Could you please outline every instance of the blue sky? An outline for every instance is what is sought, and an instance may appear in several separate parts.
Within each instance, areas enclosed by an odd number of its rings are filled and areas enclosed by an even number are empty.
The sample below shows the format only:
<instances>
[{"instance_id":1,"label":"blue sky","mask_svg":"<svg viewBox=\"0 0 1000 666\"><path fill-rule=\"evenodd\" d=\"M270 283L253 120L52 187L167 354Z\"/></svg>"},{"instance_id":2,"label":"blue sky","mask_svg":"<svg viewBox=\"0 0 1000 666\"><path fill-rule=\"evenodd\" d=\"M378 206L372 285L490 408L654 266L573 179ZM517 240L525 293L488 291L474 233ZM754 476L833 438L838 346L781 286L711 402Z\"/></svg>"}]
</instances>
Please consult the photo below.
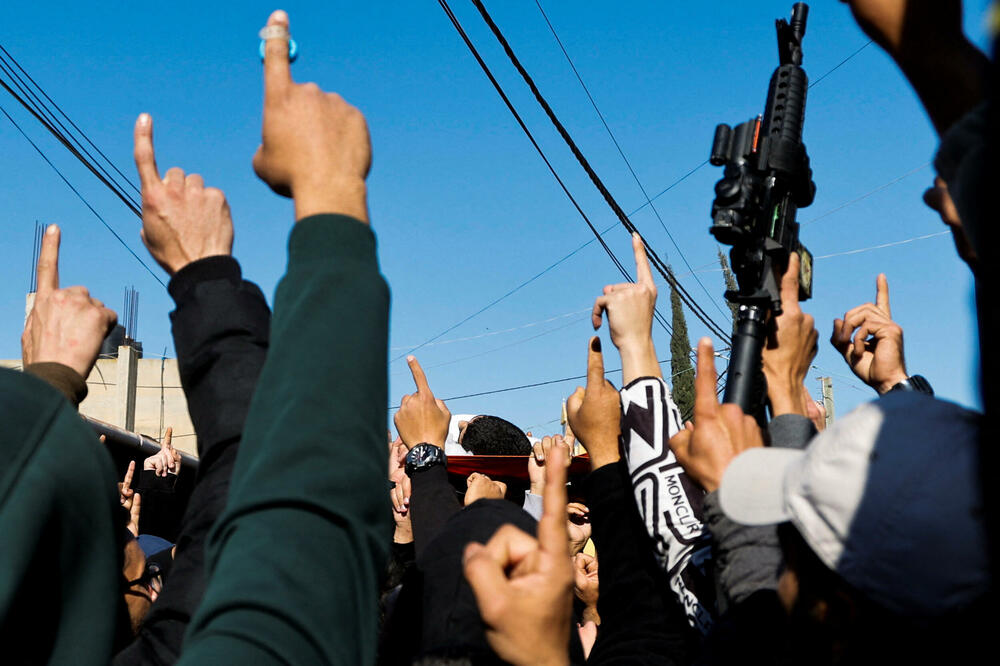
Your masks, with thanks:
<instances>
[{"instance_id":1,"label":"blue sky","mask_svg":"<svg viewBox=\"0 0 1000 666\"><path fill-rule=\"evenodd\" d=\"M593 237L533 150L435 2L286 2L300 54L292 75L341 94L365 113L371 130L375 159L369 185L371 216L393 297L390 359L445 330ZM237 258L270 298L283 271L293 209L256 179L249 163L259 140L261 84L257 34L273 3L54 3L6 6L0 41L123 171L132 177L131 127L138 112L153 113L159 167L180 166L226 191L235 217ZM816 317L822 346L808 388L818 392L818 375L832 375L839 414L871 397L827 342L835 316L874 297L875 277L882 270L889 276L894 316L904 328L909 371L927 376L941 397L978 406L972 280L945 235L848 255L842 253L936 233L946 229L919 198L934 176L929 165L861 201L833 210L929 162L938 141L915 96L889 58L872 45L810 90L805 131L818 191L814 205L800 212L803 241L816 256L814 298L804 308ZM791 2L664 3L546 2L542 4L649 194L657 193L707 157L715 124L741 122L761 112L776 54L773 20L789 13ZM444 398L583 374L590 327L586 313L604 284L621 281L608 257L593 243L542 277L417 353L437 395ZM0 237L0 358L17 358L35 219L63 226L62 284L85 284L106 303L120 305L125 285L134 285L142 296L138 332L147 352L173 354L168 315L172 303L164 290L110 235L4 118L0 118L0 203L7 231ZM492 1L489 10L565 125L626 212L645 201L564 59L533 0ZM569 187L599 229L613 224L614 217L546 119L469 2L453 0L453 8ZM653 204L719 307L723 287L708 226L712 188L721 171L706 166ZM108 221L144 259L138 220L4 93L0 102ZM540 433L557 430L560 402L576 385L568 382L448 403L453 412L496 413ZM839 2L815 2L811 9L803 66L814 80L868 41ZM685 265L648 207L632 219L660 255L683 274ZM391 400L413 389L404 360L390 365ZM984 2L966 2L966 28L981 43ZM605 238L622 261L631 266L629 235L615 227ZM681 280L704 308L723 319L690 274ZM692 344L705 329L688 315ZM661 359L668 354L667 337L655 329ZM659 304L670 315L666 288Z\"/></svg>"}]
</instances>

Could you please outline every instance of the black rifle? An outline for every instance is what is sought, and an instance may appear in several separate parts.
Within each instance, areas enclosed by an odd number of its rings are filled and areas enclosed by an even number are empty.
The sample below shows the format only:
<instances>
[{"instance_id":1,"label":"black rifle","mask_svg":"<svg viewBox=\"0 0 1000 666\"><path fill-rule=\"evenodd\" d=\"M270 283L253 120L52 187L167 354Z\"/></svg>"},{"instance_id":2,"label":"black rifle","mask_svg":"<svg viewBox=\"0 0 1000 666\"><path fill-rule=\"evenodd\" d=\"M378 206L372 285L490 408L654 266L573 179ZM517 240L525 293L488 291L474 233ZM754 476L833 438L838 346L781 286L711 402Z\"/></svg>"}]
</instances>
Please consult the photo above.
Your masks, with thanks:
<instances>
[{"instance_id":1,"label":"black rifle","mask_svg":"<svg viewBox=\"0 0 1000 666\"><path fill-rule=\"evenodd\" d=\"M712 212L713 224L710 231L720 243L731 245L730 259L740 290L726 292L726 298L739 306L732 346L724 402L739 404L744 411L763 420L766 391L761 366L761 355L771 318L781 313L779 276L786 270L791 251L801 256L799 301L811 297L812 279L812 256L800 243L796 211L813 203L815 191L809 160L802 138L808 79L801 65L808 6L802 2L794 4L790 21L776 20L780 64L771 77L764 114L733 128L725 124L717 125L710 158L711 165L725 167L723 178L716 183Z\"/></svg>"}]
</instances>

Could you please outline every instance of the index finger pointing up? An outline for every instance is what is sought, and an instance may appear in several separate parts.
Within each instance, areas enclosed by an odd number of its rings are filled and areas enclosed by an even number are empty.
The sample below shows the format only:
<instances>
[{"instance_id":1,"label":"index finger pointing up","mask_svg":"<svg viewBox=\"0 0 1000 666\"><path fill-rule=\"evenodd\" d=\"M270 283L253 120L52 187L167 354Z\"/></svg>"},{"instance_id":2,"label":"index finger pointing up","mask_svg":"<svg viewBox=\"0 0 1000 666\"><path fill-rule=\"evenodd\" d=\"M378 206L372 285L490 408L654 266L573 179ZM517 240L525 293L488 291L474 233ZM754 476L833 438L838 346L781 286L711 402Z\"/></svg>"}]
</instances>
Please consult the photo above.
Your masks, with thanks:
<instances>
[{"instance_id":1,"label":"index finger pointing up","mask_svg":"<svg viewBox=\"0 0 1000 666\"><path fill-rule=\"evenodd\" d=\"M134 158L141 184L144 188L153 183L161 181L156 163L152 137L152 119L150 115L142 112L137 119L134 130Z\"/></svg>"},{"instance_id":2,"label":"index finger pointing up","mask_svg":"<svg viewBox=\"0 0 1000 666\"><path fill-rule=\"evenodd\" d=\"M589 344L588 352L587 375L587 383L588 389L600 387L604 381L604 370L600 339L594 335Z\"/></svg>"},{"instance_id":3,"label":"index finger pointing up","mask_svg":"<svg viewBox=\"0 0 1000 666\"><path fill-rule=\"evenodd\" d=\"M289 37L288 33L289 21L287 14L281 10L276 10L270 16L267 23L267 28L277 29L284 28L284 36L279 34L266 40L264 66L265 92L265 100L270 96L283 92L292 82L290 71L289 56Z\"/></svg>"},{"instance_id":4,"label":"index finger pointing up","mask_svg":"<svg viewBox=\"0 0 1000 666\"><path fill-rule=\"evenodd\" d=\"M718 410L718 399L716 393L716 387L717 375L715 366L713 346L709 338L705 337L698 342L697 357L697 374L695 380L695 401L694 405L695 423L702 423L697 419L701 416L710 417Z\"/></svg>"},{"instance_id":5,"label":"index finger pointing up","mask_svg":"<svg viewBox=\"0 0 1000 666\"><path fill-rule=\"evenodd\" d=\"M61 234L58 226L53 224L48 226L43 238L36 271L37 293L43 293L59 289L58 259Z\"/></svg>"},{"instance_id":6,"label":"index finger pointing up","mask_svg":"<svg viewBox=\"0 0 1000 666\"><path fill-rule=\"evenodd\" d=\"M538 524L538 539L541 550L560 555L568 553L567 512L566 468L567 464L567 454L563 447L553 447L549 454L549 458L545 467L545 477L543 495L543 512Z\"/></svg>"},{"instance_id":7,"label":"index finger pointing up","mask_svg":"<svg viewBox=\"0 0 1000 666\"><path fill-rule=\"evenodd\" d=\"M799 294L800 260L800 256L796 251L789 254L788 264L785 272L781 278L780 288L782 304L783 308L792 306L798 302Z\"/></svg>"},{"instance_id":8,"label":"index finger pointing up","mask_svg":"<svg viewBox=\"0 0 1000 666\"><path fill-rule=\"evenodd\" d=\"M891 319L891 314L889 298L889 289L887 279L884 273L878 275L877 280L877 286L876 305L885 315Z\"/></svg>"},{"instance_id":9,"label":"index finger pointing up","mask_svg":"<svg viewBox=\"0 0 1000 666\"><path fill-rule=\"evenodd\" d=\"M643 284L653 285L654 282L644 244L640 235L636 231L632 235L632 241L635 258L636 268L636 282Z\"/></svg>"},{"instance_id":10,"label":"index finger pointing up","mask_svg":"<svg viewBox=\"0 0 1000 666\"><path fill-rule=\"evenodd\" d=\"M417 393L431 393L425 374L416 358L413 356L408 356L407 361L417 389Z\"/></svg>"}]
</instances>

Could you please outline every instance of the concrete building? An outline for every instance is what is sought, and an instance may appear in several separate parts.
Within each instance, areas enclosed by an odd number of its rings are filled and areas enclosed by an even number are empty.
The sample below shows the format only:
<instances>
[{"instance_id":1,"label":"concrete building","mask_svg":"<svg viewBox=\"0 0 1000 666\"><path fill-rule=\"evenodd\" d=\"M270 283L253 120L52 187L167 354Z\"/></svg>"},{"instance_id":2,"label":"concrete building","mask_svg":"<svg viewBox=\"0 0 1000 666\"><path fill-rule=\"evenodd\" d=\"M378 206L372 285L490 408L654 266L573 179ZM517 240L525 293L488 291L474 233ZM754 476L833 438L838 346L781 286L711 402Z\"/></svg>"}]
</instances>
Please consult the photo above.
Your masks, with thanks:
<instances>
[{"instance_id":1,"label":"concrete building","mask_svg":"<svg viewBox=\"0 0 1000 666\"><path fill-rule=\"evenodd\" d=\"M138 352L130 346L120 346L116 358L100 358L87 380L89 394L80 407L81 414L159 441L167 426L173 426L173 444L176 449L197 456L196 440L180 381L176 359L156 358L138 358ZM21 370L21 359L0 361L0 366Z\"/></svg>"}]
</instances>

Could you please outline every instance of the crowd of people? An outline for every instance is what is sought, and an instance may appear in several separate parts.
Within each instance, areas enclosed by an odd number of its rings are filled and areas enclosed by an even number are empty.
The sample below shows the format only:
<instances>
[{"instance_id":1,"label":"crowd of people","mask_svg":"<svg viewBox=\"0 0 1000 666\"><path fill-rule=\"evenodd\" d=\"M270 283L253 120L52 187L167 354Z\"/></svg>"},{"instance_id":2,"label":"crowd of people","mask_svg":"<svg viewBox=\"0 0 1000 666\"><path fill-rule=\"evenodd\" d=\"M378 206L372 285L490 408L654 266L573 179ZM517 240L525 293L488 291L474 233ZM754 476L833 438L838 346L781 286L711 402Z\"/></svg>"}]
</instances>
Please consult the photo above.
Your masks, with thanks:
<instances>
[{"instance_id":1,"label":"crowd of people","mask_svg":"<svg viewBox=\"0 0 1000 666\"><path fill-rule=\"evenodd\" d=\"M59 227L47 227L38 263L36 297L22 336L23 372L0 370L0 408L5 426L0 492L0 634L5 662L67 664L483 664L952 663L988 651L991 577L979 444L986 430L981 415L935 397L927 379L909 373L885 275L877 276L874 302L849 307L834 323L830 341L876 398L830 425L803 385L819 343L814 319L799 306L799 257L792 253L780 278L782 301L762 357L770 417L766 425L718 398L714 347L707 337L698 342L693 417L684 422L659 368L651 331L657 291L641 237L633 236L636 282L605 286L594 302L593 327L607 326L615 350L603 350L599 336L578 343L587 381L567 398L568 432L535 437L497 415L452 415L414 356L407 357L416 391L403 397L386 438L389 289L379 270L365 192L372 151L365 117L337 95L291 79L288 56L288 16L276 10L267 23L262 142L252 162L256 173L274 191L295 201L287 268L271 308L232 255L233 227L225 194L175 167L160 175L148 114L134 124L135 160L142 187L143 243L170 277L172 335L198 447L198 477L171 539L143 531L143 512L166 505L182 463L167 434L159 452L117 476L104 445L77 414L88 376L117 315L80 286L59 286ZM980 277L985 209L977 202L985 171L990 63L962 34L960 0L849 0L858 24L895 59L913 85L942 139L935 164L939 175L924 198L953 231L959 254ZM493 475L449 464L463 456L498 456ZM605 379L605 352L621 357L622 387ZM296 357L302 348L325 350L303 365Z\"/></svg>"}]
</instances>

